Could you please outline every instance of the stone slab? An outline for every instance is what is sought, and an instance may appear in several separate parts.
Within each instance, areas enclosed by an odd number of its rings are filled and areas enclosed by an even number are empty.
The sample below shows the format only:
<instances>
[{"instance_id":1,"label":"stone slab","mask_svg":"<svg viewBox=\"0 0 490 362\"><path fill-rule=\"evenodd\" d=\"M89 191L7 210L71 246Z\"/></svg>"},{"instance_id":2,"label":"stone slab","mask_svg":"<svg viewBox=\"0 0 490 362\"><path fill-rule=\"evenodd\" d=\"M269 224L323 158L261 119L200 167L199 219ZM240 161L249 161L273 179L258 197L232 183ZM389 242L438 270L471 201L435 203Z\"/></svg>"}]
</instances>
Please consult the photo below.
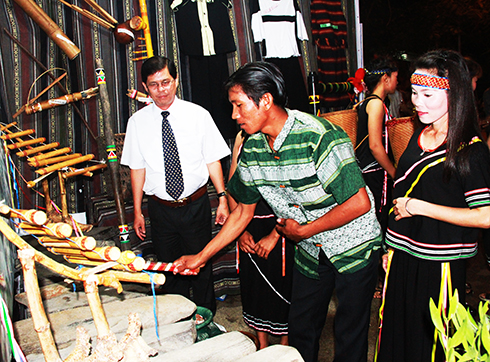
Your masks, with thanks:
<instances>
[{"instance_id":1,"label":"stone slab","mask_svg":"<svg viewBox=\"0 0 490 362\"><path fill-rule=\"evenodd\" d=\"M290 346L279 345L273 345L239 359L235 362L304 362L304 360L298 351L298 350Z\"/></svg>"}]
</instances>

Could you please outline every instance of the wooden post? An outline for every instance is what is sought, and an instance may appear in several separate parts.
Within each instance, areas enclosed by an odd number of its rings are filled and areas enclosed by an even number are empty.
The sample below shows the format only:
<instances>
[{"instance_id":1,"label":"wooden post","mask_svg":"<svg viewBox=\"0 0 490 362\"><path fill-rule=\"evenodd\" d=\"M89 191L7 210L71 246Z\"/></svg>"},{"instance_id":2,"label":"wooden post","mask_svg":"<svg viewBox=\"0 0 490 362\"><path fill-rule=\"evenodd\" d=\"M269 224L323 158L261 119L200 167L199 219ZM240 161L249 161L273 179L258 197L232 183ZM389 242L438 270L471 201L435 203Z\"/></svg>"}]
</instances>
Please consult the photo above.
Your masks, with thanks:
<instances>
[{"instance_id":1,"label":"wooden post","mask_svg":"<svg viewBox=\"0 0 490 362\"><path fill-rule=\"evenodd\" d=\"M129 236L129 229L125 219L125 211L119 170L120 172L119 164L116 153L116 149L113 129L112 124L112 116L107 87L105 71L101 59L96 59L96 74L102 108L102 112L104 121L104 133L106 144L108 167L110 172L114 193L114 197L119 224L119 238L121 250L129 250L131 246Z\"/></svg>"},{"instance_id":2,"label":"wooden post","mask_svg":"<svg viewBox=\"0 0 490 362\"><path fill-rule=\"evenodd\" d=\"M17 252L22 265L24 279L24 283L28 301L29 307L31 313L35 331L37 332L44 357L47 362L60 362L62 361L59 354L50 328L50 324L47 318L43 305L36 272L34 259L35 251L31 249L22 249Z\"/></svg>"}]
</instances>

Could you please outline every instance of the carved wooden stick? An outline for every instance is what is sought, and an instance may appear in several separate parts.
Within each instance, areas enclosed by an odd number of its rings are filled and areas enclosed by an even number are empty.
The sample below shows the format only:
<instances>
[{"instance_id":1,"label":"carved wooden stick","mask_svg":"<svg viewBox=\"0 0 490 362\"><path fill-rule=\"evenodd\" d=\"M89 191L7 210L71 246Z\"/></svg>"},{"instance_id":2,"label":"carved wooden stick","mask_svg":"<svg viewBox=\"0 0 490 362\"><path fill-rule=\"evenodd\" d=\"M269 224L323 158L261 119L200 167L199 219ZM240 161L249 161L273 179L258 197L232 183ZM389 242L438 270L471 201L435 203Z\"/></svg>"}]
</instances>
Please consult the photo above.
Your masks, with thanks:
<instances>
[{"instance_id":1,"label":"carved wooden stick","mask_svg":"<svg viewBox=\"0 0 490 362\"><path fill-rule=\"evenodd\" d=\"M121 185L119 164L117 159L115 141L112 123L113 121L107 87L105 71L101 59L96 59L96 70L97 82L99 87L101 104L104 123L104 134L106 143L107 157L114 193L114 197L119 224L120 235L119 236L120 246L122 250L129 250L130 248L129 229L125 219L125 211Z\"/></svg>"},{"instance_id":2,"label":"carved wooden stick","mask_svg":"<svg viewBox=\"0 0 490 362\"><path fill-rule=\"evenodd\" d=\"M98 278L94 275L90 275L84 282L84 286L86 295L92 315L95 327L96 327L99 338L112 334L99 296L98 287Z\"/></svg>"},{"instance_id":3,"label":"carved wooden stick","mask_svg":"<svg viewBox=\"0 0 490 362\"><path fill-rule=\"evenodd\" d=\"M35 251L31 249L22 249L17 252L22 265L24 280L24 284L27 296L29 307L31 313L35 331L37 332L44 357L47 362L62 362L55 344L53 336L50 328L50 324L47 318L43 305L34 261Z\"/></svg>"}]
</instances>

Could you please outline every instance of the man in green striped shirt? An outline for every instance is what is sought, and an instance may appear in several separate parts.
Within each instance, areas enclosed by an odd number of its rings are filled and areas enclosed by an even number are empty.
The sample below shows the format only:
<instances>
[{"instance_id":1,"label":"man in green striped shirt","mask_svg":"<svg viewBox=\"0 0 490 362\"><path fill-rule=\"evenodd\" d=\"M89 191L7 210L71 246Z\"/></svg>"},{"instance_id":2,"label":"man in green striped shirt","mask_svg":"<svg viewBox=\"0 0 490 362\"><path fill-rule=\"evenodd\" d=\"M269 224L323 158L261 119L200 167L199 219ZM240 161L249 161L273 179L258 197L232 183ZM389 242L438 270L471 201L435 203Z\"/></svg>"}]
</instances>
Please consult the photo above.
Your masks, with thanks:
<instances>
[{"instance_id":1,"label":"man in green striped shirt","mask_svg":"<svg viewBox=\"0 0 490 362\"><path fill-rule=\"evenodd\" d=\"M176 263L177 271L187 268L195 268L204 264L223 247L237 238L253 217L255 205L261 197L267 201L279 218L276 230L297 243L289 323L289 343L298 349L305 361L317 361L320 335L325 321L331 296L335 288L338 300L335 324L335 361L367 361L367 337L371 302L377 278L378 253L381 243L381 231L374 212L374 201L364 182L356 161L352 145L345 131L322 118L284 108L287 100L282 74L272 64L259 62L245 65L232 75L226 85L233 108L233 116L242 130L251 135L243 147L237 170L228 185L228 190L239 203L218 235L198 255L181 257Z\"/></svg>"}]
</instances>

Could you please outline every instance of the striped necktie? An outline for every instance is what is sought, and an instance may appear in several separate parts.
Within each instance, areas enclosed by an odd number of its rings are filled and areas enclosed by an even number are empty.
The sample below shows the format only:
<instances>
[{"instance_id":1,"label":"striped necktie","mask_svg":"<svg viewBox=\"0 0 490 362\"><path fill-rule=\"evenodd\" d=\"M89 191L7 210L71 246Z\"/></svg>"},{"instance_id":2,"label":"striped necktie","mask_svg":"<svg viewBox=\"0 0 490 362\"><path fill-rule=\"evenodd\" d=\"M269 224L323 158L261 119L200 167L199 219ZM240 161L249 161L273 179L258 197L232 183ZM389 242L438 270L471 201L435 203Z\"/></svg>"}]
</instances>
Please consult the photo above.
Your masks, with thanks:
<instances>
[{"instance_id":1,"label":"striped necktie","mask_svg":"<svg viewBox=\"0 0 490 362\"><path fill-rule=\"evenodd\" d=\"M173 132L167 118L171 114L167 111L162 111L162 140L165 169L165 174L166 190L169 195L176 200L178 200L184 189L182 170L177 146Z\"/></svg>"}]
</instances>

